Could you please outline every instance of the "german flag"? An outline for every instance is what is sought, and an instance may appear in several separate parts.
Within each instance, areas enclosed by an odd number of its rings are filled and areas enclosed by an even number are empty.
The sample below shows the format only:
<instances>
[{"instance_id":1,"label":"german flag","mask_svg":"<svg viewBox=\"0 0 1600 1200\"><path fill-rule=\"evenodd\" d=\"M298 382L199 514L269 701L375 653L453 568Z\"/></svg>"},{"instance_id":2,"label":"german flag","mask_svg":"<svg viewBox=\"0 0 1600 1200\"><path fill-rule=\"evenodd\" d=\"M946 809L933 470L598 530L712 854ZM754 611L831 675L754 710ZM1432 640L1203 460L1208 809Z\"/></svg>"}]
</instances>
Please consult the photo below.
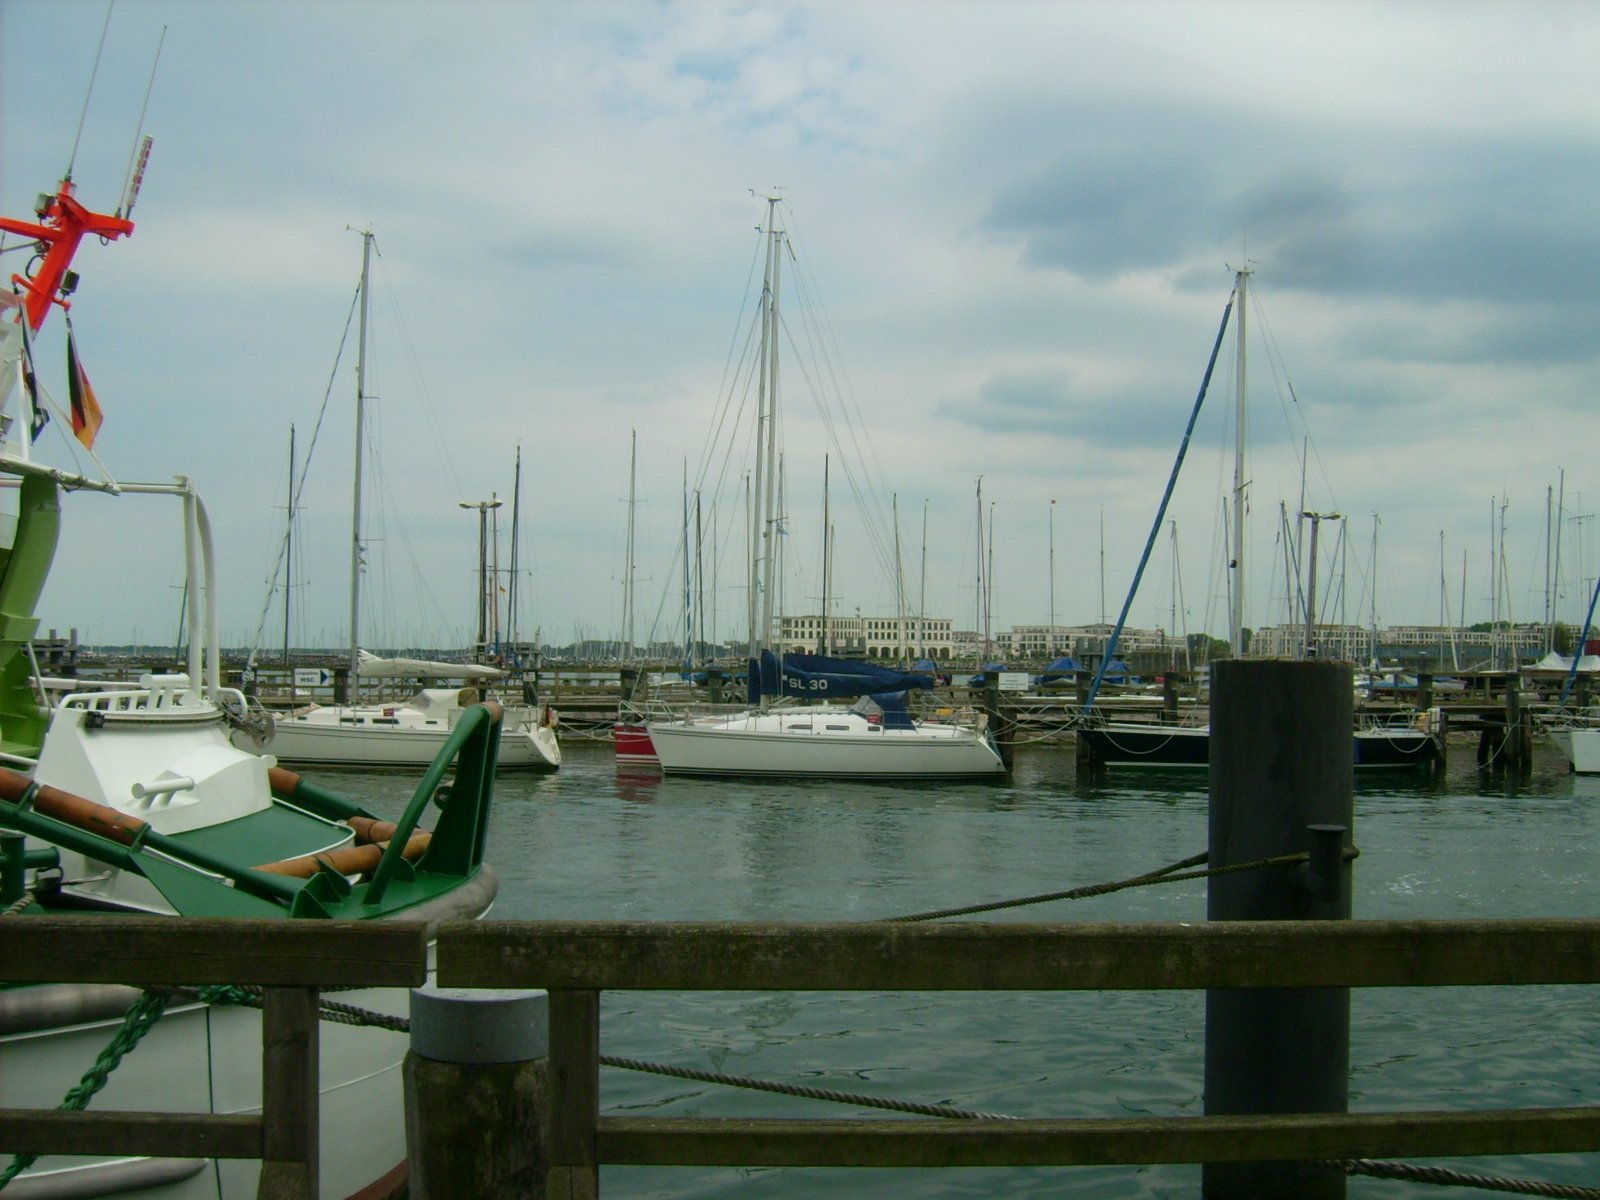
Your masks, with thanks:
<instances>
[{"instance_id":1,"label":"german flag","mask_svg":"<svg viewBox=\"0 0 1600 1200\"><path fill-rule=\"evenodd\" d=\"M85 448L91 449L103 422L103 416L91 385L76 354L74 339L69 329L67 343L70 402L73 433Z\"/></svg>"}]
</instances>

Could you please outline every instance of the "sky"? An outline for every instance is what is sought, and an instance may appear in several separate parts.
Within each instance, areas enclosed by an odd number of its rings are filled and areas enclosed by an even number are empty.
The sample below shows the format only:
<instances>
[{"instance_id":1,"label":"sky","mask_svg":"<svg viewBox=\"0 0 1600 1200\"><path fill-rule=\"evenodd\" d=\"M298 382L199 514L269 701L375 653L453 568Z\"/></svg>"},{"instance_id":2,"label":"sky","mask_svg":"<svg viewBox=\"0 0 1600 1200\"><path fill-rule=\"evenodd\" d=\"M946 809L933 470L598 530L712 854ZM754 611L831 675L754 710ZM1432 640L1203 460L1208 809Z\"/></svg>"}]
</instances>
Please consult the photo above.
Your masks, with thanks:
<instances>
[{"instance_id":1,"label":"sky","mask_svg":"<svg viewBox=\"0 0 1600 1200\"><path fill-rule=\"evenodd\" d=\"M374 647L467 645L476 634L480 515L459 505L497 498L499 567L509 572L511 500L519 446L518 624L551 645L624 633L631 523L634 641L680 636L685 490L700 492L703 611L722 637L742 635L749 385L740 380L768 195L793 247L782 274L783 611L819 610L826 459L834 612L891 617L899 604L977 629L987 593L991 627L1116 619L1145 546L1239 267L1249 266L1246 625L1295 621L1282 530L1304 511L1319 512L1322 619L1381 624L1543 620L1552 578L1557 617L1580 622L1596 570L1592 428L1600 321L1599 7L1590 3L1374 2L463 3L134 0L103 0L0 0L0 211L22 218L70 164L83 201L115 208L138 129L155 139L129 240L79 251L74 336L107 418L94 451L116 480L194 479L216 526L223 636L228 645L280 645L291 425L305 470L290 557L294 643L339 646L348 637L356 334L349 324L365 229L376 238L370 293L362 641ZM170 500L70 496L43 622L94 643L172 640L182 592L178 523ZM1231 485L1237 367L1229 334L1129 622L1227 636L1222 502ZM47 387L65 397L60 320L38 339ZM58 431L39 456L93 469Z\"/></svg>"}]
</instances>

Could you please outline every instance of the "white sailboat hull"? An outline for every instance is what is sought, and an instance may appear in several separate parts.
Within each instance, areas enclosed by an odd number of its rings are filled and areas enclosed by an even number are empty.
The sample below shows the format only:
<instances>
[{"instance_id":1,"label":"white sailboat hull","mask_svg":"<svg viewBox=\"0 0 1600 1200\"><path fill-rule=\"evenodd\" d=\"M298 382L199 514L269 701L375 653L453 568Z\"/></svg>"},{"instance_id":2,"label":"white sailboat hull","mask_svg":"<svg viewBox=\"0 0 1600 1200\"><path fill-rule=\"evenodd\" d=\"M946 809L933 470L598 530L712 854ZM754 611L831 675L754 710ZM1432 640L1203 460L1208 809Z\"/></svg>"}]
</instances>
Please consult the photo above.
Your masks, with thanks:
<instances>
[{"instance_id":1,"label":"white sailboat hull","mask_svg":"<svg viewBox=\"0 0 1600 1200\"><path fill-rule=\"evenodd\" d=\"M447 724L419 725L374 723L397 719L383 715L384 709L322 708L303 715L279 717L269 749L278 760L286 764L364 767L425 768L439 753L451 731ZM554 731L546 726L503 729L498 764L500 769L557 770L561 761L561 751Z\"/></svg>"},{"instance_id":2,"label":"white sailboat hull","mask_svg":"<svg viewBox=\"0 0 1600 1200\"><path fill-rule=\"evenodd\" d=\"M886 729L855 712L835 710L781 710L710 719L649 723L648 730L664 774L740 777L800 777L878 779L945 779L1003 777L1006 769L987 735L966 726L920 722L910 729Z\"/></svg>"},{"instance_id":3,"label":"white sailboat hull","mask_svg":"<svg viewBox=\"0 0 1600 1200\"><path fill-rule=\"evenodd\" d=\"M1573 771L1579 774L1600 774L1600 728L1557 728L1550 731L1551 739L1569 762Z\"/></svg>"}]
</instances>

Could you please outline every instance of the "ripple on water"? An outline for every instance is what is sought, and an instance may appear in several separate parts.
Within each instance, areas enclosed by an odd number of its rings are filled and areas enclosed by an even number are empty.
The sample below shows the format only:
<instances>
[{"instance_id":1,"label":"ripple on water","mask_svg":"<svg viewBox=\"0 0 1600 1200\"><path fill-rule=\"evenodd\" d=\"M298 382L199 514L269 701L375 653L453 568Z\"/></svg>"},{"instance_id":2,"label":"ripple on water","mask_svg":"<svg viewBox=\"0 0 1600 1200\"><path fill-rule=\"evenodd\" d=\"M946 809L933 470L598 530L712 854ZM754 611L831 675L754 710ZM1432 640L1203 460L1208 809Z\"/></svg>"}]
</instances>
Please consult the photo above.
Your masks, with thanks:
<instances>
[{"instance_id":1,"label":"ripple on water","mask_svg":"<svg viewBox=\"0 0 1600 1200\"><path fill-rule=\"evenodd\" d=\"M1076 778L1070 752L1026 749L1009 784L929 787L666 780L648 772L618 775L607 746L574 744L558 775L502 778L490 826L491 857L503 879L496 915L507 918L810 921L862 920L1032 895L1132 876L1204 850L1207 836L1205 779L1191 775ZM607 994L602 1005L604 1051L682 1066L1023 1116L1193 1115L1203 1111L1203 997L1196 993L854 994ZM1429 780L1364 777L1356 783L1355 915L1366 919L1594 915L1594 863L1600 860L1600 780L1577 779L1544 763L1526 783L1479 776L1459 748L1448 774ZM1374 989L1352 993L1351 1106L1359 1110L1600 1104L1600 1036L1591 989ZM621 1197L909 1197L930 1200L1010 1196L1161 1200L1199 1194L1197 1167L1115 1167L1058 1171L865 1171L605 1168L603 1194ZM610 1069L601 1078L605 1110L663 1115L840 1115L853 1109ZM1204 920L1205 883L1185 882L984 915L994 921ZM1460 1161L1461 1169L1591 1184L1600 1156ZM329 774L330 785L396 813L411 789L401 777ZM1416 1196L1415 1186L1353 1178L1353 1198Z\"/></svg>"}]
</instances>

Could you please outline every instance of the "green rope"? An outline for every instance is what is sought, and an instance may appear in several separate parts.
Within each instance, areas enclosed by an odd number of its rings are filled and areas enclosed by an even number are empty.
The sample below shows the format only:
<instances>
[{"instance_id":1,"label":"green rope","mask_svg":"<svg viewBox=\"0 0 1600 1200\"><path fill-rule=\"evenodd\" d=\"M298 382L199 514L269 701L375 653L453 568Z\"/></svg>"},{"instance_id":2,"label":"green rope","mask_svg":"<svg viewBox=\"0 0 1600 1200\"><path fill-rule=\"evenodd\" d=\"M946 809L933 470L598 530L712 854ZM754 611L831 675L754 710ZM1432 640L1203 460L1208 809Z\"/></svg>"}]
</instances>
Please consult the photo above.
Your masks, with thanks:
<instances>
[{"instance_id":1,"label":"green rope","mask_svg":"<svg viewBox=\"0 0 1600 1200\"><path fill-rule=\"evenodd\" d=\"M169 998L159 994L145 994L130 1007L111 1040L79 1082L71 1088L56 1111L82 1111L104 1086L125 1055L133 1050L165 1012ZM0 1190L4 1189L13 1179L37 1160L38 1154L15 1155L12 1161L0 1174Z\"/></svg>"}]
</instances>

